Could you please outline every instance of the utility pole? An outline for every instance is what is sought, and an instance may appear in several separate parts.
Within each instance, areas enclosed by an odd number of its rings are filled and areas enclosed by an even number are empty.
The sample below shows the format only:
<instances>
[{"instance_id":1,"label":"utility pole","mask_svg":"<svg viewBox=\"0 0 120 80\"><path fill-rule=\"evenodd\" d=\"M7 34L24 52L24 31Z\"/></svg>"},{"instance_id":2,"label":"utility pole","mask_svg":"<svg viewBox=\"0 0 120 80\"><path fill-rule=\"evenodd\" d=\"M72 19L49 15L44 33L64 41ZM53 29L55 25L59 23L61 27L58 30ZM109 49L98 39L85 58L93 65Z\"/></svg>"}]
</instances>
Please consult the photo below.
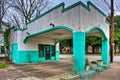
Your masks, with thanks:
<instances>
[{"instance_id":1,"label":"utility pole","mask_svg":"<svg viewBox=\"0 0 120 80\"><path fill-rule=\"evenodd\" d=\"M114 50L114 0L111 0L111 12L110 25L110 62L112 63L113 62Z\"/></svg>"}]
</instances>

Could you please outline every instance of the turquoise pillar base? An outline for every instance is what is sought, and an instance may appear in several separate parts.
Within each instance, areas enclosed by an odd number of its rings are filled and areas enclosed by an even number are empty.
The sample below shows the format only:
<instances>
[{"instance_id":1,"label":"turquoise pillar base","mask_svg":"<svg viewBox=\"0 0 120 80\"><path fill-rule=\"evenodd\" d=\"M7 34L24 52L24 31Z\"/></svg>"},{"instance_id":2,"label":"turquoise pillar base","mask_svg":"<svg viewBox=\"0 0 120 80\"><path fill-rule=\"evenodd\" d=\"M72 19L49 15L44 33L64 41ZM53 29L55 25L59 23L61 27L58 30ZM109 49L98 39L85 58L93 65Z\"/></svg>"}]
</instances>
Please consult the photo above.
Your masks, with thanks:
<instances>
[{"instance_id":1,"label":"turquoise pillar base","mask_svg":"<svg viewBox=\"0 0 120 80\"><path fill-rule=\"evenodd\" d=\"M56 59L54 60L60 60L60 51L58 50L56 50Z\"/></svg>"},{"instance_id":2,"label":"turquoise pillar base","mask_svg":"<svg viewBox=\"0 0 120 80\"><path fill-rule=\"evenodd\" d=\"M11 46L11 54L12 62L16 63L17 61L18 56L17 58L18 52L18 43L13 43Z\"/></svg>"},{"instance_id":3,"label":"turquoise pillar base","mask_svg":"<svg viewBox=\"0 0 120 80\"><path fill-rule=\"evenodd\" d=\"M106 40L102 40L102 59L104 64L109 64L109 40L105 39Z\"/></svg>"},{"instance_id":4,"label":"turquoise pillar base","mask_svg":"<svg viewBox=\"0 0 120 80\"><path fill-rule=\"evenodd\" d=\"M73 48L74 62L74 71L77 72L84 72L85 70L85 33L83 32L74 32L73 35Z\"/></svg>"}]
</instances>

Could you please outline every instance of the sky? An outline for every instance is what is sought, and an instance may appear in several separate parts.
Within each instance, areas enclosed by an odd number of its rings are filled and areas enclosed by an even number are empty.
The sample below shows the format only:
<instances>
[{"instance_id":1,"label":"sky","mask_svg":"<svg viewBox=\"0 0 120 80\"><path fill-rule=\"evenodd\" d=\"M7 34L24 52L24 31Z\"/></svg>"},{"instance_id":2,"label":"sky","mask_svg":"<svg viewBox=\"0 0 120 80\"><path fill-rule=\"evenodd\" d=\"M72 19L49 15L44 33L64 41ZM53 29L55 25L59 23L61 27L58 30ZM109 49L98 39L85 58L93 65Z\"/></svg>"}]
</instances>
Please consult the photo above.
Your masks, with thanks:
<instances>
[{"instance_id":1,"label":"sky","mask_svg":"<svg viewBox=\"0 0 120 80\"><path fill-rule=\"evenodd\" d=\"M107 15L111 14L110 13L110 0L82 0L81 1L84 2L86 5L87 3L87 1L91 1L92 2L99 8ZM62 2L66 3L65 4L65 7L69 6L79 1L79 0L49 0L51 1L50 6L53 7L56 5L61 3ZM114 0L114 5L115 15L120 15L120 0Z\"/></svg>"}]
</instances>

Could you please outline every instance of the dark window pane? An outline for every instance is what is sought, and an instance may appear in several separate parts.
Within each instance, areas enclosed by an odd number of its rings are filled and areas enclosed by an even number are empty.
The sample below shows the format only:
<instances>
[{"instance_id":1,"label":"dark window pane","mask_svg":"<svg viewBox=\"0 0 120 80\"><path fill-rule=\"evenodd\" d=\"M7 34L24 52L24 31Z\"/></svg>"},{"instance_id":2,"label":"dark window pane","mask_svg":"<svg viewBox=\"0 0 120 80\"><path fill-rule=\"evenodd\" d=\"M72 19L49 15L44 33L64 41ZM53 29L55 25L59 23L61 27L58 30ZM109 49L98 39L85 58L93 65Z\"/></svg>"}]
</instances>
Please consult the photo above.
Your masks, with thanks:
<instances>
[{"instance_id":1,"label":"dark window pane","mask_svg":"<svg viewBox=\"0 0 120 80\"><path fill-rule=\"evenodd\" d=\"M39 45L38 49L39 47L39 57L43 57L44 55L44 45Z\"/></svg>"},{"instance_id":2,"label":"dark window pane","mask_svg":"<svg viewBox=\"0 0 120 80\"><path fill-rule=\"evenodd\" d=\"M55 46L53 44L52 49L52 56L56 56L55 53L56 49L55 51Z\"/></svg>"}]
</instances>

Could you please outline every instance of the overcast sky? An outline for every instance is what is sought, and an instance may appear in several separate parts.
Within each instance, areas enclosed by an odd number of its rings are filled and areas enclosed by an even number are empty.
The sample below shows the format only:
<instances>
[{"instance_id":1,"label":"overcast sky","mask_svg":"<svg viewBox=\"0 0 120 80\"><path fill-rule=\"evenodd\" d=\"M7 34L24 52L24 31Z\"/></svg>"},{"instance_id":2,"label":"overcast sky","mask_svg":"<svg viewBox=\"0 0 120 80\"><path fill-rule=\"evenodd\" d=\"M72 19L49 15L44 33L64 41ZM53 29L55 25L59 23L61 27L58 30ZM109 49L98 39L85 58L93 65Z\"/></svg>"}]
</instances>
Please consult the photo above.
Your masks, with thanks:
<instances>
[{"instance_id":1,"label":"overcast sky","mask_svg":"<svg viewBox=\"0 0 120 80\"><path fill-rule=\"evenodd\" d=\"M107 14L111 13L110 12L110 0L89 0L90 1L92 2L97 6L103 11ZM51 2L51 4L50 4L52 7L62 2L65 2L65 7L66 7L75 3L79 1L79 0L50 0ZM115 9L114 7L115 11L115 15L118 14L120 15L120 0L114 0L115 4L114 2L115 6L114 4ZM88 0L83 0L81 0L81 1L84 2L86 4Z\"/></svg>"}]
</instances>

